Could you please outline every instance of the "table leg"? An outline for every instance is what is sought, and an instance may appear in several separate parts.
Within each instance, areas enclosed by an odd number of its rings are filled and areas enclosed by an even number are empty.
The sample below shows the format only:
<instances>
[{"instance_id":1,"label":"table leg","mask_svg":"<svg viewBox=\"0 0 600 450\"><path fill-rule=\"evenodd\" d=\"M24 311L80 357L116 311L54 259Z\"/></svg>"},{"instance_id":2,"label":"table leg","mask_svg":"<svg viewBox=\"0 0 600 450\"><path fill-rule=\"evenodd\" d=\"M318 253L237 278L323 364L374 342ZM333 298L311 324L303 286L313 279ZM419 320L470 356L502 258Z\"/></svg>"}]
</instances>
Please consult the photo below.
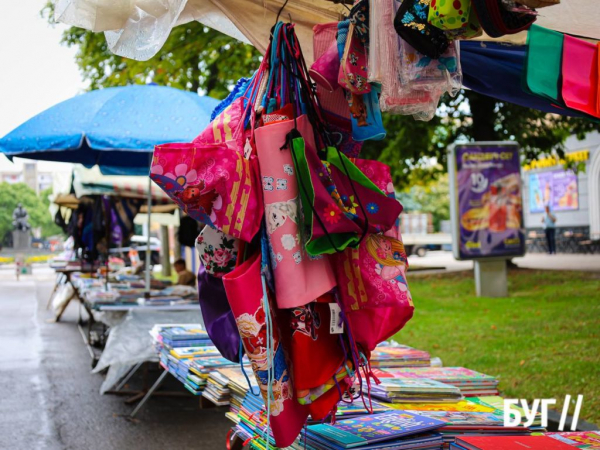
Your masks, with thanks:
<instances>
[{"instance_id":1,"label":"table leg","mask_svg":"<svg viewBox=\"0 0 600 450\"><path fill-rule=\"evenodd\" d=\"M62 279L61 273L60 275L59 273L56 279L55 286L49 298L47 304L46 309L47 311L50 307L55 294L56 294L57 291L60 284L59 283Z\"/></svg>"},{"instance_id":2,"label":"table leg","mask_svg":"<svg viewBox=\"0 0 600 450\"><path fill-rule=\"evenodd\" d=\"M159 377L135 408L130 415L130 418L134 418L137 413L143 406L148 400L153 393L162 383L164 379L169 372L165 370Z\"/></svg>"},{"instance_id":3,"label":"table leg","mask_svg":"<svg viewBox=\"0 0 600 450\"><path fill-rule=\"evenodd\" d=\"M118 383L114 389L117 392L121 390L129 380L137 371L142 366L143 362L140 362L131 368L130 370L122 380Z\"/></svg>"}]
</instances>

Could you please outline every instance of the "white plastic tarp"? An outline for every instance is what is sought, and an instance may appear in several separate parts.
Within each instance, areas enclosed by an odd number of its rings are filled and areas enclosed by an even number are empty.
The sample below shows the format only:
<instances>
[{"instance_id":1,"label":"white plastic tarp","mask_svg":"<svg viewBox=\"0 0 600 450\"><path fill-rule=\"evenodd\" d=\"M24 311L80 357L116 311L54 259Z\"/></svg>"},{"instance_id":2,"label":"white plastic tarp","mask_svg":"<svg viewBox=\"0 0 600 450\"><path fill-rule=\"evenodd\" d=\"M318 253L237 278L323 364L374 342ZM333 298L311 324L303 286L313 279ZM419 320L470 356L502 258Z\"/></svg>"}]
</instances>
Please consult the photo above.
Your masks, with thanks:
<instances>
[{"instance_id":1,"label":"white plastic tarp","mask_svg":"<svg viewBox=\"0 0 600 450\"><path fill-rule=\"evenodd\" d=\"M103 352L93 372L97 373L109 367L107 375L100 389L101 394L113 388L124 375L136 364L149 361L158 361L158 356L150 332L156 323L203 323L200 308L196 311L164 311L130 310L121 321L117 316L106 317L111 326L109 335Z\"/></svg>"}]
</instances>

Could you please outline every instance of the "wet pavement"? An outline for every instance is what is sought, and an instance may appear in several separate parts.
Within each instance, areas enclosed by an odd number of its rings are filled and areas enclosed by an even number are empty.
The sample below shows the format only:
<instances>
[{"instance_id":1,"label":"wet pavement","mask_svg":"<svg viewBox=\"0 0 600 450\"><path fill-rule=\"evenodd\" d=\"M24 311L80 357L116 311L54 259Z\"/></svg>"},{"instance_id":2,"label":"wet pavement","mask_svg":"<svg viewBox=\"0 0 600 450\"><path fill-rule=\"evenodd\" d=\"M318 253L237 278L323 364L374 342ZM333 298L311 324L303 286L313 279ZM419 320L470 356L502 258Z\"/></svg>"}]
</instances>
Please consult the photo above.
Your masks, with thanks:
<instances>
[{"instance_id":1,"label":"wet pavement","mask_svg":"<svg viewBox=\"0 0 600 450\"><path fill-rule=\"evenodd\" d=\"M181 397L152 397L133 421L127 418L133 407L124 403L124 397L98 394L104 376L91 373L91 359L76 325L79 311L76 302L72 302L60 323L46 323L52 315L46 308L47 300L54 285L54 278L50 269L35 267L33 276L23 276L19 282L15 281L14 270L0 265L0 449L71 449L75 450L116 449L223 449L231 423L224 416L227 408L199 409L199 399L188 393L176 380L170 376L162 389L180 391ZM134 378L128 386L132 389L142 386L141 376ZM157 377L159 372L153 364L149 376L151 381Z\"/></svg>"}]
</instances>

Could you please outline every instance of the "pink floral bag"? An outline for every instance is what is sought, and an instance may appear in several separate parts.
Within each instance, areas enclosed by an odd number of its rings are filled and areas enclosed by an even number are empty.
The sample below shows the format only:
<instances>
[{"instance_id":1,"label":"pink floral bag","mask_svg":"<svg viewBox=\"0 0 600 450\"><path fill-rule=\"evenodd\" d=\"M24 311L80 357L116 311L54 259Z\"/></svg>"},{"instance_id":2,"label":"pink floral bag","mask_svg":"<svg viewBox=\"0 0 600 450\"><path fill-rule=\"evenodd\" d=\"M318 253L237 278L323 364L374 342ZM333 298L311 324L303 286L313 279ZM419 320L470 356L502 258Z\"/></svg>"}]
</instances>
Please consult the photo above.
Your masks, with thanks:
<instances>
[{"instance_id":1,"label":"pink floral bag","mask_svg":"<svg viewBox=\"0 0 600 450\"><path fill-rule=\"evenodd\" d=\"M170 144L160 145L155 148L150 175L153 181L166 192L175 203L192 218L234 237L250 242L259 229L263 213L262 195L260 191L258 162L255 156L246 159L241 153L224 145L191 144Z\"/></svg>"}]
</instances>

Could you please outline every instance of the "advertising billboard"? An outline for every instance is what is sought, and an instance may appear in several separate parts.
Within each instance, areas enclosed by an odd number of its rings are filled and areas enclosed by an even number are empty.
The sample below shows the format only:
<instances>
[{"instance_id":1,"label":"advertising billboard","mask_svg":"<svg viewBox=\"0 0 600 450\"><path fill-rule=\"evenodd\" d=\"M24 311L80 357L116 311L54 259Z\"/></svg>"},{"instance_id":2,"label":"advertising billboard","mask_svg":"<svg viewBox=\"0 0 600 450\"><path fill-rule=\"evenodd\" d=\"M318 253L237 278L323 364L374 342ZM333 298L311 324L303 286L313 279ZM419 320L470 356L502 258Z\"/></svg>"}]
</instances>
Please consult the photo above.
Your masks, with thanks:
<instances>
[{"instance_id":1,"label":"advertising billboard","mask_svg":"<svg viewBox=\"0 0 600 450\"><path fill-rule=\"evenodd\" d=\"M532 213L543 213L546 205L550 205L552 211L569 211L579 209L579 200L577 175L571 171L558 170L548 171L549 172L529 173L529 211Z\"/></svg>"},{"instance_id":2,"label":"advertising billboard","mask_svg":"<svg viewBox=\"0 0 600 450\"><path fill-rule=\"evenodd\" d=\"M521 170L518 144L510 142L456 144L449 155L449 163L451 183L451 205L453 225L453 245L455 257L461 259L507 258L523 255L525 251L525 239L523 223Z\"/></svg>"}]
</instances>

